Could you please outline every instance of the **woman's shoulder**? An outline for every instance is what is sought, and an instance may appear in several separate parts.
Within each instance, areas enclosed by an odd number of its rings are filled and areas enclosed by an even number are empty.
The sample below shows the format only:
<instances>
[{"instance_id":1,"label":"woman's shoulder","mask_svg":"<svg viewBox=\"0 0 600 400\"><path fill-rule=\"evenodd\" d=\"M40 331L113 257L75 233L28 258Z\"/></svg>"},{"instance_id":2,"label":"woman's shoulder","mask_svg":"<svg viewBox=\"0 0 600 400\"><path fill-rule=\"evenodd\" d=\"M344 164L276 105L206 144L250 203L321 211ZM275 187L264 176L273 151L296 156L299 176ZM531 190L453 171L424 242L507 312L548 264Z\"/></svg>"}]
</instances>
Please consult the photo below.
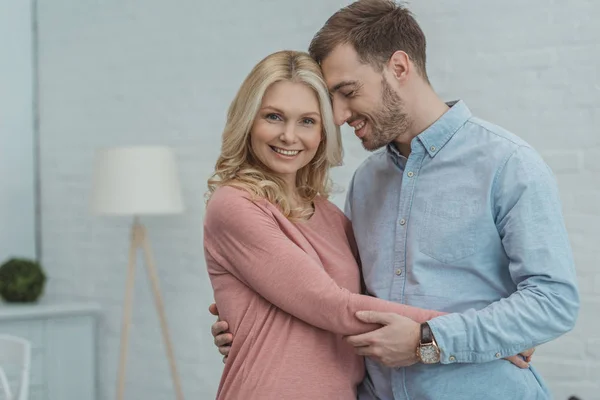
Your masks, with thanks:
<instances>
[{"instance_id":1,"label":"woman's shoulder","mask_svg":"<svg viewBox=\"0 0 600 400\"><path fill-rule=\"evenodd\" d=\"M205 246L212 249L218 241L236 240L240 241L261 240L266 240L265 232L273 225L273 216L269 209L260 203L261 199L254 201L250 193L241 188L222 186L214 191L208 201L205 214L203 219L204 237Z\"/></svg>"},{"instance_id":2,"label":"woman's shoulder","mask_svg":"<svg viewBox=\"0 0 600 400\"><path fill-rule=\"evenodd\" d=\"M209 204L219 204L223 202L232 202L241 201L242 199L249 200L251 199L250 193L243 189L227 185L223 185L218 187L212 194L209 201Z\"/></svg>"},{"instance_id":3,"label":"woman's shoulder","mask_svg":"<svg viewBox=\"0 0 600 400\"><path fill-rule=\"evenodd\" d=\"M321 208L329 213L342 217L342 219L347 219L344 213L337 205L327 198L321 196L317 196L315 199L315 203L317 201Z\"/></svg>"},{"instance_id":4,"label":"woman's shoulder","mask_svg":"<svg viewBox=\"0 0 600 400\"><path fill-rule=\"evenodd\" d=\"M318 204L320 211L320 220L321 220L328 225L335 225L343 227L345 230L350 224L350 220L346 216L344 212L334 203L330 200L326 198L320 197L315 198L315 204Z\"/></svg>"},{"instance_id":5,"label":"woman's shoulder","mask_svg":"<svg viewBox=\"0 0 600 400\"><path fill-rule=\"evenodd\" d=\"M249 193L240 189L234 187L228 186L220 186L211 194L207 204L207 209L218 210L229 205L233 204L237 204L241 203L244 204L246 200L249 200Z\"/></svg>"},{"instance_id":6,"label":"woman's shoulder","mask_svg":"<svg viewBox=\"0 0 600 400\"><path fill-rule=\"evenodd\" d=\"M206 211L207 217L212 215L227 216L231 218L236 218L241 216L248 215L248 210L251 210L259 208L265 208L265 200L261 199L253 199L251 194L247 191L243 189L225 185L216 189L212 194L207 204Z\"/></svg>"},{"instance_id":7,"label":"woman's shoulder","mask_svg":"<svg viewBox=\"0 0 600 400\"><path fill-rule=\"evenodd\" d=\"M354 256L358 259L357 255L355 238L354 235L351 221L337 205L328 199L320 198L319 203L322 211L321 214L323 219L329 227L335 227L340 230L338 232L343 233L352 249Z\"/></svg>"}]
</instances>

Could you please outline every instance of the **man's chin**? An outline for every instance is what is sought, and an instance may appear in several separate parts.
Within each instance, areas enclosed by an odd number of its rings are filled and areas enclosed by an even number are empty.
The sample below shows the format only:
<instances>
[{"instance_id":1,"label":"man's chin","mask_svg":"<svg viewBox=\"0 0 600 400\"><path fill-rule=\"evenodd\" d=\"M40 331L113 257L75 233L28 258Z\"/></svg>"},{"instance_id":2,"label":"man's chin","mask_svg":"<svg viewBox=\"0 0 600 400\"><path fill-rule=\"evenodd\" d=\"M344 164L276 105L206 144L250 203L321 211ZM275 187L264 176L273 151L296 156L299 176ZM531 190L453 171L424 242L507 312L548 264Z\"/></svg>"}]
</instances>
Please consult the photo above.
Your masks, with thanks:
<instances>
[{"instance_id":1,"label":"man's chin","mask_svg":"<svg viewBox=\"0 0 600 400\"><path fill-rule=\"evenodd\" d=\"M378 142L374 142L370 140L367 138L363 138L362 141L363 148L368 151L372 152L377 150L385 146L387 144L383 144Z\"/></svg>"}]
</instances>

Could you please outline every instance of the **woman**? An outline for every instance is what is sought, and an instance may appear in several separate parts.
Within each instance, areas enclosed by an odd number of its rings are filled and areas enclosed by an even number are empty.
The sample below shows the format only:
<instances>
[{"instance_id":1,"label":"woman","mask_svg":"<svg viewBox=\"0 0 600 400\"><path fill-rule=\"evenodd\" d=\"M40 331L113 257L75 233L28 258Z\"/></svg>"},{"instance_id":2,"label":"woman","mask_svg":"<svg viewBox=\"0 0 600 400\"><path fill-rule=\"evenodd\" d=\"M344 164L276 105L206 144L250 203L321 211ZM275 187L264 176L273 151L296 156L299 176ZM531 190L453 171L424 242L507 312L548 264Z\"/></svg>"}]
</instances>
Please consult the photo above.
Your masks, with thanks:
<instances>
[{"instance_id":1,"label":"woman","mask_svg":"<svg viewBox=\"0 0 600 400\"><path fill-rule=\"evenodd\" d=\"M256 65L244 81L230 107L223 135L222 151L209 184L209 196L204 227L204 243L207 266L221 317L227 321L235 337L220 383L217 399L356 399L356 389L364 377L363 359L343 340L343 336L368 332L380 326L363 323L355 317L355 312L362 310L394 312L421 322L442 314L361 295L359 260L350 224L341 211L327 199L330 190L328 176L329 167L341 164L342 154L340 132L334 123L328 92L317 64L306 53L283 51L268 56Z\"/></svg>"}]
</instances>

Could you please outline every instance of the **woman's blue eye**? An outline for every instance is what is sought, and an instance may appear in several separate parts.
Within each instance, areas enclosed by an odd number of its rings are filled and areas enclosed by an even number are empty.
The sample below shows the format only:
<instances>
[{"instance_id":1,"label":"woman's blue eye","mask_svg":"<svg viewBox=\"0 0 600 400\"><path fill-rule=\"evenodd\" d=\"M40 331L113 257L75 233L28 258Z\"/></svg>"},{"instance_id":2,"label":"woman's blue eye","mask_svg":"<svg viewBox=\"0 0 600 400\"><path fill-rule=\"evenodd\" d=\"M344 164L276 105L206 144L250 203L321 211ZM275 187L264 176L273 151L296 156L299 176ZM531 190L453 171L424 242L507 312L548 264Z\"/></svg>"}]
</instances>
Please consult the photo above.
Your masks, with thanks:
<instances>
[{"instance_id":1,"label":"woman's blue eye","mask_svg":"<svg viewBox=\"0 0 600 400\"><path fill-rule=\"evenodd\" d=\"M281 120L280 116L276 114L272 113L266 115L266 119L274 121L278 121Z\"/></svg>"},{"instance_id":2,"label":"woman's blue eye","mask_svg":"<svg viewBox=\"0 0 600 400\"><path fill-rule=\"evenodd\" d=\"M303 123L306 124L313 124L316 122L313 119L309 118L305 118L304 120L303 118Z\"/></svg>"}]
</instances>

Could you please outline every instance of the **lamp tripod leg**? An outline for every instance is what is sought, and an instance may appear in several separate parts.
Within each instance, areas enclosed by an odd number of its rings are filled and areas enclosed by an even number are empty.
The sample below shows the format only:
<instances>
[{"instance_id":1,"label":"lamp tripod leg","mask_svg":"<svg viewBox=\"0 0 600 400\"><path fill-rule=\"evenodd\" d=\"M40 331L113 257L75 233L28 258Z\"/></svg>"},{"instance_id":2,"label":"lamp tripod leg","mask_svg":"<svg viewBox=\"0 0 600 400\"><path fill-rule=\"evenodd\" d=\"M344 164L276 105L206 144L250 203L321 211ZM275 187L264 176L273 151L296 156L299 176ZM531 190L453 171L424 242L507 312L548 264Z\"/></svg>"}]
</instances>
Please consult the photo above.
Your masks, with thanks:
<instances>
[{"instance_id":1,"label":"lamp tripod leg","mask_svg":"<svg viewBox=\"0 0 600 400\"><path fill-rule=\"evenodd\" d=\"M124 308L122 320L118 374L117 395L117 400L123 400L124 396L125 381L129 331L131 323L132 309L134 288L136 261L136 254L139 247L140 234L139 225L134 220L131 230L131 235L129 253L129 259L126 286L124 301Z\"/></svg>"},{"instance_id":2,"label":"lamp tripod leg","mask_svg":"<svg viewBox=\"0 0 600 400\"><path fill-rule=\"evenodd\" d=\"M159 285L159 281L149 242L144 228L142 228L141 243L144 251L145 263L152 286L156 308L158 313L164 343L166 350L172 378L177 400L184 400L183 393L176 365L173 348L169 333L164 305Z\"/></svg>"}]
</instances>

